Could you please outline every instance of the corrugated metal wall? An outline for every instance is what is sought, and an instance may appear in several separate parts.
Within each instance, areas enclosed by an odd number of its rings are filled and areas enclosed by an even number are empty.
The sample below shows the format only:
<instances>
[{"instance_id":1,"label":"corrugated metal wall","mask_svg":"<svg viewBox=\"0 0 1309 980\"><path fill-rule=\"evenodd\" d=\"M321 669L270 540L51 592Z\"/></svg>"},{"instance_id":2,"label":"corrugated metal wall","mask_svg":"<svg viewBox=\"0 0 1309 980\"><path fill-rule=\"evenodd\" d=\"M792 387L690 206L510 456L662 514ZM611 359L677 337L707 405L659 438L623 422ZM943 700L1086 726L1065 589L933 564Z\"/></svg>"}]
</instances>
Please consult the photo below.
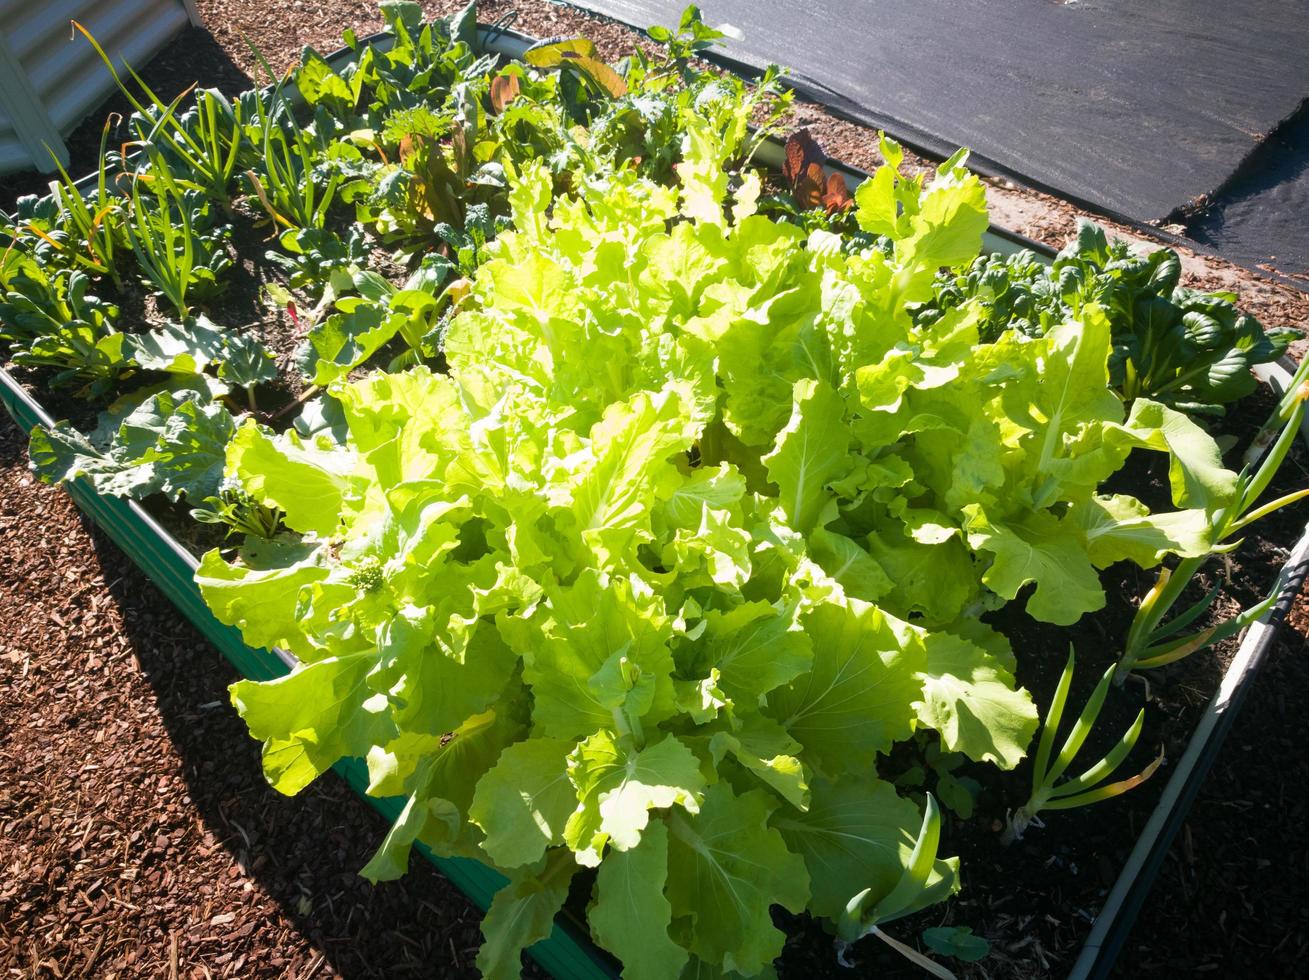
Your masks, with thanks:
<instances>
[{"instance_id":1,"label":"corrugated metal wall","mask_svg":"<svg viewBox=\"0 0 1309 980\"><path fill-rule=\"evenodd\" d=\"M51 128L56 136L74 128L112 90L112 79L89 43L70 28L72 19L84 25L119 64L126 61L139 69L188 22L188 11L195 8L183 0L0 0L0 73L0 172L35 166L43 170L52 169L41 142L51 143Z\"/></svg>"}]
</instances>

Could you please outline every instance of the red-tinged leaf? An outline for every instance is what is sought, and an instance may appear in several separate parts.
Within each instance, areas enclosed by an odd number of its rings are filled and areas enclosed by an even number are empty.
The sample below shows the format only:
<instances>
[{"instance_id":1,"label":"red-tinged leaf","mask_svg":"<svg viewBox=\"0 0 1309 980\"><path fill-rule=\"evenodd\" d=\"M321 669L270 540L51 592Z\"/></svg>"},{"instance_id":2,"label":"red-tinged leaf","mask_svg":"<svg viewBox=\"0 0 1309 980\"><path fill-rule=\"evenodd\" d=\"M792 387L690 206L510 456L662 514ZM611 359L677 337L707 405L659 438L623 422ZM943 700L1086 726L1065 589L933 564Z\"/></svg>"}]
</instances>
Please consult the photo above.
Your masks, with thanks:
<instances>
[{"instance_id":1,"label":"red-tinged leaf","mask_svg":"<svg viewBox=\"0 0 1309 980\"><path fill-rule=\"evenodd\" d=\"M792 192L798 205L806 209L818 207L824 203L826 177L820 163L811 161L793 182L793 188Z\"/></svg>"},{"instance_id":2,"label":"red-tinged leaf","mask_svg":"<svg viewBox=\"0 0 1309 980\"><path fill-rule=\"evenodd\" d=\"M853 207L854 201L843 176L838 173L830 173L827 178L825 190L821 200L829 215L848 210Z\"/></svg>"},{"instance_id":3,"label":"red-tinged leaf","mask_svg":"<svg viewBox=\"0 0 1309 980\"><path fill-rule=\"evenodd\" d=\"M785 145L785 160L783 166L783 175L788 184L794 189L801 178L808 173L811 165L816 163L820 168L826 159L826 155L817 142L806 129L801 129L790 136Z\"/></svg>"},{"instance_id":4,"label":"red-tinged leaf","mask_svg":"<svg viewBox=\"0 0 1309 980\"><path fill-rule=\"evenodd\" d=\"M455 128L451 138L451 150L456 172L460 178L467 178L471 172L473 163L472 154L467 131L464 127L460 126Z\"/></svg>"},{"instance_id":5,"label":"red-tinged leaf","mask_svg":"<svg viewBox=\"0 0 1309 980\"><path fill-rule=\"evenodd\" d=\"M503 112L504 108L514 100L520 93L520 85L518 77L513 75L499 75L492 80L490 88L490 99L493 110L497 113Z\"/></svg>"},{"instance_id":6,"label":"red-tinged leaf","mask_svg":"<svg viewBox=\"0 0 1309 980\"><path fill-rule=\"evenodd\" d=\"M399 159L403 165L408 166L409 161L419 148L419 142L413 135L405 135L401 140L399 145L398 152Z\"/></svg>"}]
</instances>

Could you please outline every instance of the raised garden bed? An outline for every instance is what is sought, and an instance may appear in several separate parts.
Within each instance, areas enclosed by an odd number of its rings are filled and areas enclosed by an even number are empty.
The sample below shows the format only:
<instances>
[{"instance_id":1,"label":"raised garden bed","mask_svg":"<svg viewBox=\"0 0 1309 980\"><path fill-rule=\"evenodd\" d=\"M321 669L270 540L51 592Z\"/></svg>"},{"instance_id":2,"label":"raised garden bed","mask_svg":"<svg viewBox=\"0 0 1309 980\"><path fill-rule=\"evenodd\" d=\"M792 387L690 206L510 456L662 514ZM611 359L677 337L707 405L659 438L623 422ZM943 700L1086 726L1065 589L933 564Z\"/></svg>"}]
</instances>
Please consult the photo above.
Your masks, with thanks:
<instances>
[{"instance_id":1,"label":"raised garden bed","mask_svg":"<svg viewBox=\"0 0 1309 980\"><path fill-rule=\"evenodd\" d=\"M271 655L251 650L231 627L219 627L192 583L197 561L139 505L92 493L75 481L72 485L80 505L88 508L143 567L158 579L173 600L193 619L248 676L259 680L279 675L294 663L287 654ZM1107 969L1124 924L1130 921L1131 899L1123 900L1118 895L1137 886L1146 853L1159 854L1171 832L1166 825L1181 811L1176 804L1194 790L1196 769L1193 760L1212 750L1214 733L1220 734L1229 717L1235 683L1257 662L1266 643L1263 627L1252 630L1233 661L1233 666L1212 710L1205 714L1195 741L1169 782L1155 827L1141 836L1141 856L1134 856L1109 905L1129 911L1127 915L1110 912L1093 933L1082 962L1075 969L1078 976L1102 975ZM775 179L782 196L792 195L777 207L792 209L782 216L819 225L832 224L839 234L844 209L839 193L823 180L817 192L836 196L838 205L804 215L804 195L812 191L804 183L810 165L817 163L800 142L784 148L776 144L784 160L790 148L796 159L785 163L784 178ZM580 976L607 969L606 961L583 941L577 941L575 928L558 929L550 942L532 949L544 965L558 976ZM502 879L469 862L456 859L444 865L453 879L479 903L485 904ZM789 967L808 973L816 966L808 958L822 955L830 961L830 946L822 939L809 944L788 944L782 960L784 972ZM49 427L50 418L41 418L34 402L6 375L6 402L26 429L38 422ZM1055 658L1038 667L1029 680L1020 661L1018 679L1038 694L1050 692L1063 660ZM911 793L916 785L906 777L916 764L912 745L904 759L892 755L886 766L893 769L899 766L902 786ZM338 769L362 792L369 778L358 761L337 763ZM1025 634L1020 612L1012 614L1006 626L1020 634L1048 640L1051 628L1037 625L1035 634ZM1111 592L1133 586L1141 578L1115 572L1104 580ZM1110 595L1116 605L1123 626L1132 619L1131 604L1125 595ZM1145 495L1150 482L1161 475L1147 470L1135 473L1136 483L1129 488ZM526 42L499 34L501 47L514 56L522 53ZM378 804L392 819L399 815L400 803L392 799ZM1289 571L1283 575L1281 591L1294 595L1295 584ZM1122 711L1105 713L1115 722L1136 712L1134 703ZM993 236L986 245L1013 244L1012 236ZM1074 712L1087 684L1082 675L1074 696ZM939 775L964 774L973 770L942 769ZM1291 557L1303 562L1303 543ZM1157 489L1167 496L1166 474ZM935 789L943 794L944 779L938 778ZM177 520L177 512L165 514L167 520ZM299 392L287 391L285 398L297 397ZM1266 408L1272 409L1274 399L1265 399ZM1084 653L1093 662L1105 659ZM1092 817L1099 822L1105 817L1095 812ZM352 363L342 375L355 369ZM1130 487L1114 487L1119 493ZM952 834L947 823L947 842ZM1054 829L1042 833L1053 837Z\"/></svg>"}]
</instances>

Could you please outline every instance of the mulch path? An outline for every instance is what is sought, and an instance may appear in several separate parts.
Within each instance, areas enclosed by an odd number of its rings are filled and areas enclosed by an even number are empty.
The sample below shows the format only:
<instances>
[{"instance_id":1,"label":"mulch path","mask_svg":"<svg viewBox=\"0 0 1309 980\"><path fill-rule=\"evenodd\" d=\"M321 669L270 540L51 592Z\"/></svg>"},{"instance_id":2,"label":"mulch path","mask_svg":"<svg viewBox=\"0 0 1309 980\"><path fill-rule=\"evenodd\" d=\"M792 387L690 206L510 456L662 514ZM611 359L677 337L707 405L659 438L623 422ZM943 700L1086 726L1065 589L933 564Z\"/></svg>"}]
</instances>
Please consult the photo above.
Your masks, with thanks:
<instances>
[{"instance_id":1,"label":"mulch path","mask_svg":"<svg viewBox=\"0 0 1309 980\"><path fill-rule=\"evenodd\" d=\"M472 976L479 915L442 877L418 860L406 880L374 888L355 875L385 831L382 820L332 776L290 801L265 786L256 747L227 703L226 687L237 675L109 541L83 521L65 494L32 483L22 434L0 420L0 975L18 977L273 977ZM1309 711L1309 597L1302 596L1174 847L1119 966L1122 977L1302 975L1309 946L1309 845L1302 830L1309 812L1309 759L1303 749L1303 725ZM197 0L211 31L192 29L165 50L145 72L164 96L196 79L234 92L248 86L253 63L247 37L280 69L291 64L304 44L331 51L348 25L362 35L381 26L374 0ZM1187 260L1195 282L1239 289L1244 304L1270 325L1304 324L1309 311L1306 295L1218 262ZM630 30L542 0L497 2L482 5L486 21L515 8L520 30L539 36L584 32L609 56L631 46ZM994 181L989 192L1003 223L1041 240L1061 245L1078 212L1063 202ZM815 131L831 154L867 168L877 162L871 133L803 104L795 118ZM70 139L76 173L88 169L106 107ZM32 175L0 178L0 208L17 194L42 191L44 182ZM459 4L443 0L423 6L444 13Z\"/></svg>"},{"instance_id":2,"label":"mulch path","mask_svg":"<svg viewBox=\"0 0 1309 980\"><path fill-rule=\"evenodd\" d=\"M384 821L335 777L325 777L295 800L268 788L261 774L258 748L229 704L226 689L238 675L113 544L80 516L67 494L35 483L26 468L26 439L7 418L0 422L0 977L77 977L469 977L480 936L478 911L428 864L417 859L406 879L374 888L356 874L386 831Z\"/></svg>"}]
</instances>

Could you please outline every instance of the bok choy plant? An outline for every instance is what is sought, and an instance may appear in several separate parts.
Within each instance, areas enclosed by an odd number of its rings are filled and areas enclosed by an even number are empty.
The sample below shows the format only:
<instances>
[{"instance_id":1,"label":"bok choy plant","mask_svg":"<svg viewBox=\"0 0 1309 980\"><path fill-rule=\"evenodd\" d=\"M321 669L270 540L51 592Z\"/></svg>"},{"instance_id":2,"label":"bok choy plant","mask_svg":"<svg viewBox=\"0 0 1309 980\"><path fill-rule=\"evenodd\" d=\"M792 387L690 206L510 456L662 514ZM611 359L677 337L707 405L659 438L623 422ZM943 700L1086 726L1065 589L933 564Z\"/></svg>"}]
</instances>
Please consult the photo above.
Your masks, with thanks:
<instances>
[{"instance_id":1,"label":"bok choy plant","mask_svg":"<svg viewBox=\"0 0 1309 980\"><path fill-rule=\"evenodd\" d=\"M1081 749L1093 729L1109 690L1113 671L1112 667L1105 672L1074 723L1057 756L1051 759L1074 673L1075 656L1072 649L1045 718L1032 771L1031 793L1026 803L1011 814L1000 839L1006 845L1020 839L1027 828L1037 822L1041 811L1073 809L1121 795L1148 779L1163 762L1163 751L1137 775L1109 784L1103 784L1121 765L1136 744L1144 722L1144 708L1139 712L1134 722L1105 756L1074 778L1059 782Z\"/></svg>"}]
</instances>

